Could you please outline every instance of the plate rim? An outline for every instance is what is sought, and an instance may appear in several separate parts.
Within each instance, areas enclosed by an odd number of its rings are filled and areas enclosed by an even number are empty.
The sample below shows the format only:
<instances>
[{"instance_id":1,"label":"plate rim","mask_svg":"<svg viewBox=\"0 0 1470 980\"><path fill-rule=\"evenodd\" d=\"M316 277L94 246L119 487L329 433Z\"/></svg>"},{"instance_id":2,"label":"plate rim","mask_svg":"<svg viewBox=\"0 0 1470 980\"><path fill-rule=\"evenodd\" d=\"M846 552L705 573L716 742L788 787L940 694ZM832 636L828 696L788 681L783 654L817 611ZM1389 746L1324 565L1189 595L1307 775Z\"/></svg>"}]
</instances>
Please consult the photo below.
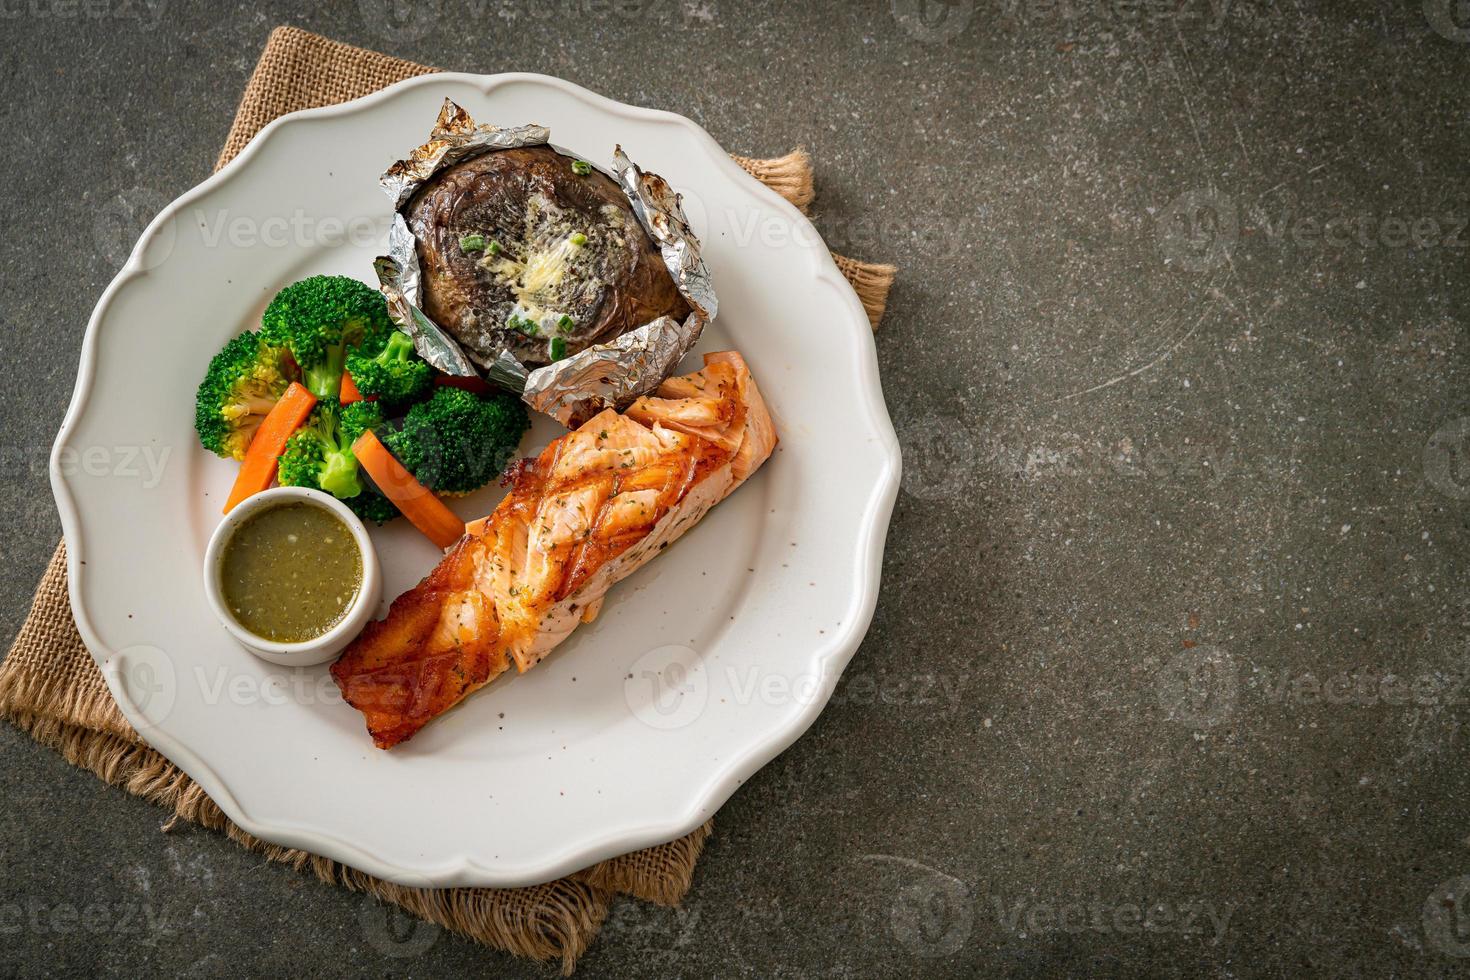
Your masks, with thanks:
<instances>
[{"instance_id":1,"label":"plate rim","mask_svg":"<svg viewBox=\"0 0 1470 980\"><path fill-rule=\"evenodd\" d=\"M861 349L855 359L862 402L884 459L880 476L867 498L856 540L861 558L853 615L812 653L812 661L822 666L820 689L784 725L776 726L743 751L722 760L684 806L663 821L614 832L566 848L533 871L499 872L462 853L453 862L430 869L401 867L374 856L341 835L253 819L222 778L181 741L151 724L129 697L117 674L119 653L102 643L81 596L87 545L81 516L62 462L69 435L87 409L97 373L98 336L115 297L126 283L149 272L142 259L153 238L192 202L235 178L281 129L292 124L361 112L416 88L445 83L469 84L487 94L503 85L524 82L555 88L604 112L679 126L694 135L708 155L770 207L821 242L820 235L798 208L743 170L704 128L680 114L621 103L563 79L537 73L518 72L487 74L445 71L412 77L348 102L287 113L268 123L231 162L172 201L148 223L124 264L100 296L83 334L76 385L50 454L49 473L67 547L68 595L77 630L127 720L144 740L196 781L238 827L263 840L320 854L383 879L423 887L518 887L550 881L603 860L682 837L708 820L749 777L786 749L811 727L829 701L837 680L864 638L876 608L887 533L900 484L901 454L878 375L876 343L862 303L826 248L806 248L815 278L835 286L845 301Z\"/></svg>"}]
</instances>

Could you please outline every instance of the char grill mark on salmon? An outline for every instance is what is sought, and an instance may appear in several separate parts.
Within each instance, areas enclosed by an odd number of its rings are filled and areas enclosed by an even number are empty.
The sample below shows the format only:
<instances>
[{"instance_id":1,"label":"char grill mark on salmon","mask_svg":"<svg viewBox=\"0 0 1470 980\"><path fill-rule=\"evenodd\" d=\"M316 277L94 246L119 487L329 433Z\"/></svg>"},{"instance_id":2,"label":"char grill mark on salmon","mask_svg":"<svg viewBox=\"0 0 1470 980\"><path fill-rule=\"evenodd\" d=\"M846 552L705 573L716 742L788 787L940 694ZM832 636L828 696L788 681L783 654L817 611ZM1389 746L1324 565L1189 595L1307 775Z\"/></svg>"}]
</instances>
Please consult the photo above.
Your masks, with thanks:
<instances>
[{"instance_id":1,"label":"char grill mark on salmon","mask_svg":"<svg viewBox=\"0 0 1470 980\"><path fill-rule=\"evenodd\" d=\"M671 379L620 414L606 410L509 471L510 491L491 515L469 525L466 534L423 581L394 601L386 618L370 624L331 669L345 699L362 713L376 746L386 749L407 739L434 718L513 667L522 673L540 661L581 623L594 618L609 588L680 536L767 460L778 439L770 415L742 357L733 351L707 355L701 371Z\"/></svg>"}]
</instances>

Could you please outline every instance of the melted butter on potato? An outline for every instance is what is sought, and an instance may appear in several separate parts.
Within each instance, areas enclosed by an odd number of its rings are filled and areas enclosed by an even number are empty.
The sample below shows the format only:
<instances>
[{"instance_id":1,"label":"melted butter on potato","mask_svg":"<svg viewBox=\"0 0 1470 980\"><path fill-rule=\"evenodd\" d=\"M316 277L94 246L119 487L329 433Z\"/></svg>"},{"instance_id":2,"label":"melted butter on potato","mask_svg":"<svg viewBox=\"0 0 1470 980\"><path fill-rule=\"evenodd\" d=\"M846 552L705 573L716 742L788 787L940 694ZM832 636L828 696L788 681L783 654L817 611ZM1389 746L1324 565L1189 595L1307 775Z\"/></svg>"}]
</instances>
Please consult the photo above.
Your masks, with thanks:
<instances>
[{"instance_id":1,"label":"melted butter on potato","mask_svg":"<svg viewBox=\"0 0 1470 980\"><path fill-rule=\"evenodd\" d=\"M625 245L620 234L595 227L584 231L574 226L552 202L542 195L533 195L527 201L525 238L498 255L487 255L478 262L513 293L516 301L517 314L538 322L559 317L565 304L560 301L571 283L585 290L589 273L593 272L594 260L605 244L614 244L620 248ZM585 235L585 245L573 244L573 235ZM516 258L515 251L523 252L523 258ZM616 226L621 227L620 214Z\"/></svg>"}]
</instances>

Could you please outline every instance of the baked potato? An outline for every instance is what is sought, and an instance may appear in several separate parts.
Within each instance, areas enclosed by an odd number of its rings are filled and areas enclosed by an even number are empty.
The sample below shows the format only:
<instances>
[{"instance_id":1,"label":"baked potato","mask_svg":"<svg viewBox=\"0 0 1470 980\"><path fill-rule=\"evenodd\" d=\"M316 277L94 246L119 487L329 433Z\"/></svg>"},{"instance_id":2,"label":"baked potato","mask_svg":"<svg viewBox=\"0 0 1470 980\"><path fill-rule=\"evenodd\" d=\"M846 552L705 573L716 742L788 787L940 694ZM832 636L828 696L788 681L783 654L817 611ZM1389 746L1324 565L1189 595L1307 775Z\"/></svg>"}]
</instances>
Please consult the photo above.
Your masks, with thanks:
<instances>
[{"instance_id":1,"label":"baked potato","mask_svg":"<svg viewBox=\"0 0 1470 980\"><path fill-rule=\"evenodd\" d=\"M607 341L665 314L681 322L692 310L677 289L658 250L640 224L621 188L609 176L545 145L487 152L438 172L412 195L402 213L416 240L421 269L420 306L427 315L455 337L474 362L487 367L505 349L532 369Z\"/></svg>"}]
</instances>

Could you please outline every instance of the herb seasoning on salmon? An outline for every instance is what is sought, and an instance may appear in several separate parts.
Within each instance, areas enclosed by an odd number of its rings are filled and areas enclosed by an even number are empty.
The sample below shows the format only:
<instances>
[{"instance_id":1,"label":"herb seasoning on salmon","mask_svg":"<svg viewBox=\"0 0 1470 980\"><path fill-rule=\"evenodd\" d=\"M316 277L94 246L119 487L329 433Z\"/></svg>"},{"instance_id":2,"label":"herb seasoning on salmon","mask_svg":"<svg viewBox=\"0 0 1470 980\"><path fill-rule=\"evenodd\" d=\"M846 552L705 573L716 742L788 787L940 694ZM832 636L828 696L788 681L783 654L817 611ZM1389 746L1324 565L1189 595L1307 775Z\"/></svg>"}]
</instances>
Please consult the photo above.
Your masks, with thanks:
<instances>
[{"instance_id":1,"label":"herb seasoning on salmon","mask_svg":"<svg viewBox=\"0 0 1470 980\"><path fill-rule=\"evenodd\" d=\"M419 585L395 599L386 618L369 624L330 669L347 702L361 711L376 745L385 749L409 739L427 723L506 671L526 672L546 656L580 624L593 621L613 585L659 553L744 482L771 454L778 440L771 416L743 358L734 351L705 354L701 371L668 380L620 413L608 409L509 470L511 489L491 515L466 526L464 535Z\"/></svg>"},{"instance_id":2,"label":"herb seasoning on salmon","mask_svg":"<svg viewBox=\"0 0 1470 980\"><path fill-rule=\"evenodd\" d=\"M360 590L363 576L362 556L351 530L326 508L307 503L292 503L271 507L249 517L234 532L224 547L219 570L223 598L235 619L251 633L273 642L300 643L324 635L344 617Z\"/></svg>"}]
</instances>

